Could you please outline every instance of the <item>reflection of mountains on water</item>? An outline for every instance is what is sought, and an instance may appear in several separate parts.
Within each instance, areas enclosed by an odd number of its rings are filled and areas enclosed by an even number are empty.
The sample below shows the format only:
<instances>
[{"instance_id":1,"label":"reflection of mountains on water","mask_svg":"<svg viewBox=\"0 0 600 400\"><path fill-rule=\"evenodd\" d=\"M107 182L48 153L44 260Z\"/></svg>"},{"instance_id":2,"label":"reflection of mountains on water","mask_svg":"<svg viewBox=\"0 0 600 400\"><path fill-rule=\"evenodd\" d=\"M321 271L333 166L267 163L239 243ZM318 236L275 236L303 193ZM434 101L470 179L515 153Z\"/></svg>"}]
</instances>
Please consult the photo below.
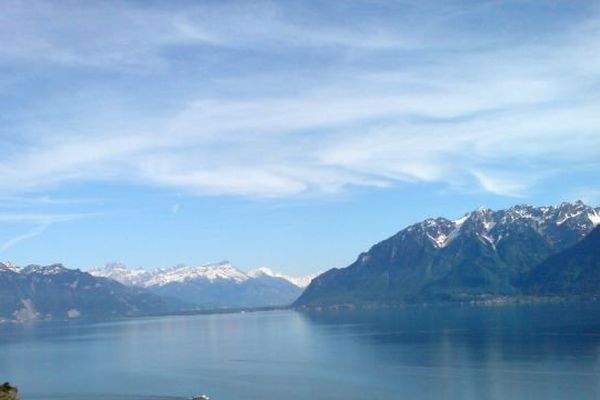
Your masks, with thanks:
<instances>
[{"instance_id":1,"label":"reflection of mountains on water","mask_svg":"<svg viewBox=\"0 0 600 400\"><path fill-rule=\"evenodd\" d=\"M310 312L302 313L303 317L310 323L319 327L324 336L330 336L338 341L345 340L348 346L367 345L369 352L381 349L380 357L386 358L393 363L395 358L404 364L436 366L487 365L500 361L513 363L545 361L550 365L557 361L567 361L576 356L581 359L595 360L597 351L600 347L600 305L591 303L578 305L556 304L521 306L477 307L462 306L406 307L394 309Z\"/></svg>"}]
</instances>

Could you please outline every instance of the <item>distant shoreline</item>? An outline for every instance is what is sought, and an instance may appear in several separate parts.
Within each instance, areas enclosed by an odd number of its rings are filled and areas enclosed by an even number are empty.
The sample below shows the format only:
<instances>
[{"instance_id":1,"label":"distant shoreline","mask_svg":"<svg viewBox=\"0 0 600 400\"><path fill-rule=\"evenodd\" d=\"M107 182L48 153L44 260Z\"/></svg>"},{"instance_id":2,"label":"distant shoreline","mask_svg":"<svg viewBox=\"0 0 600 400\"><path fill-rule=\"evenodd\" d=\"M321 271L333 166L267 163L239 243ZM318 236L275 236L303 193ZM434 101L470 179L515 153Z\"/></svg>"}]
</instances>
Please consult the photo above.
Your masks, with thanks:
<instances>
[{"instance_id":1,"label":"distant shoreline","mask_svg":"<svg viewBox=\"0 0 600 400\"><path fill-rule=\"evenodd\" d=\"M50 319L16 320L0 320L0 324L22 324L40 322L96 322L119 321L146 318L177 316L234 314L290 310L288 311L308 312L347 311L358 310L356 311L429 307L459 306L470 307L498 307L516 305L572 304L583 304L600 303L600 297L594 296L571 296L567 297L555 296L495 296L493 297L467 300L424 302L384 303L350 303L340 304L304 306L286 306L230 308L224 309L204 309L168 312L144 314L111 318Z\"/></svg>"},{"instance_id":2,"label":"distant shoreline","mask_svg":"<svg viewBox=\"0 0 600 400\"><path fill-rule=\"evenodd\" d=\"M5 324L20 324L42 322L94 322L117 321L130 320L134 319L158 317L177 316L210 315L247 313L283 310L291 310L292 306L271 306L273 307L239 308L215 309L203 309L179 311L154 313L125 316L121 316L112 318L63 318L19 320L11 319L0 319L0 325Z\"/></svg>"},{"instance_id":3,"label":"distant shoreline","mask_svg":"<svg viewBox=\"0 0 600 400\"><path fill-rule=\"evenodd\" d=\"M499 306L520 305L553 304L574 304L600 303L600 297L596 296L570 296L566 297L562 296L491 296L486 298L424 302L409 302L387 303L345 303L325 305L304 305L291 308L301 311L321 311L352 310L389 309L411 307L428 307L457 305L462 306L485 307Z\"/></svg>"}]
</instances>

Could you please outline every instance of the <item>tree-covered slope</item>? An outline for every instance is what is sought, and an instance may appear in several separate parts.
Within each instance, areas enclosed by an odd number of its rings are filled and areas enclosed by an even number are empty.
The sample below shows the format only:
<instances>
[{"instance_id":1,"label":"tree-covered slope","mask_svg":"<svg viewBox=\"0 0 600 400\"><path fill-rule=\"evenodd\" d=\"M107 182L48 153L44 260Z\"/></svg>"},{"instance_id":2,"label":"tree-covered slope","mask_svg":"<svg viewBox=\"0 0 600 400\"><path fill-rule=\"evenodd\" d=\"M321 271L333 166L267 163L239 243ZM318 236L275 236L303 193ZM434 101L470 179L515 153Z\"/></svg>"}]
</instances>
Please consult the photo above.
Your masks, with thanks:
<instances>
[{"instance_id":1,"label":"tree-covered slope","mask_svg":"<svg viewBox=\"0 0 600 400\"><path fill-rule=\"evenodd\" d=\"M478 209L457 220L450 220L443 218L431 219L412 225L372 247L368 252L361 254L354 263L344 269L333 269L315 278L295 304L299 306L314 306L344 304L387 304L435 301L476 299L483 296L514 295L519 293L519 284L534 267L552 255L573 245L591 232L599 218L600 210L592 208L580 202L562 204L556 207L535 207L520 205L506 210L494 211L486 209Z\"/></svg>"},{"instance_id":2,"label":"tree-covered slope","mask_svg":"<svg viewBox=\"0 0 600 400\"><path fill-rule=\"evenodd\" d=\"M550 257L536 267L529 273L524 281L523 288L525 293L537 295L566 296L564 295L596 296L600 295L600 225L580 242L573 246L561 252Z\"/></svg>"}]
</instances>

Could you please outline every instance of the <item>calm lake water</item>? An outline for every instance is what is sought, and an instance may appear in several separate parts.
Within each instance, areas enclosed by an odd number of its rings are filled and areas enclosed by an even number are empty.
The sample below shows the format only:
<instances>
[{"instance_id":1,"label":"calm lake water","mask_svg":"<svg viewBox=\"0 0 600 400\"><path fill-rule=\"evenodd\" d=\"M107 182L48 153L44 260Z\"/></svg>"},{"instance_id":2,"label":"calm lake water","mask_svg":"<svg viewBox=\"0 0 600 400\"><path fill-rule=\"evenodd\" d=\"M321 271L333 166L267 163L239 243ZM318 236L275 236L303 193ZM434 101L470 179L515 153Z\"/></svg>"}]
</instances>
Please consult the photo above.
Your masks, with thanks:
<instances>
[{"instance_id":1,"label":"calm lake water","mask_svg":"<svg viewBox=\"0 0 600 400\"><path fill-rule=\"evenodd\" d=\"M50 322L16 325L0 325L0 380L9 380L19 386L23 399L176 399L206 392L212 400L351 399L509 399L513 400L600 399L600 307L596 305L575 306L545 305L482 308L462 307L410 308L389 311L306 313L282 311L219 315L178 316L96 323L74 322Z\"/></svg>"}]
</instances>

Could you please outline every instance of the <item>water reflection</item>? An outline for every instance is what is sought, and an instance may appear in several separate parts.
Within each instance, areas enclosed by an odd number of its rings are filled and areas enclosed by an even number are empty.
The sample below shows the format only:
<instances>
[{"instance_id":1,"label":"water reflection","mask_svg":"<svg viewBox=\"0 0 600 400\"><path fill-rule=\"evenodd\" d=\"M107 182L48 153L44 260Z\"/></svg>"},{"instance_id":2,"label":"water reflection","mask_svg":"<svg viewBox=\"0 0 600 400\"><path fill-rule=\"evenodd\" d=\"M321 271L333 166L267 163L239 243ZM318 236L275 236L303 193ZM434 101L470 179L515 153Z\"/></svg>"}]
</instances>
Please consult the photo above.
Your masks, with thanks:
<instances>
[{"instance_id":1,"label":"water reflection","mask_svg":"<svg viewBox=\"0 0 600 400\"><path fill-rule=\"evenodd\" d=\"M600 315L598 306L555 306L480 308L448 307L369 311L306 313L286 311L241 314L154 318L98 323L71 322L0 326L0 378L18 382L24 398L71 398L104 400L121 399L179 399L206 392L214 399L365 399L531 399L598 399L600 392Z\"/></svg>"},{"instance_id":2,"label":"water reflection","mask_svg":"<svg viewBox=\"0 0 600 400\"><path fill-rule=\"evenodd\" d=\"M576 398L600 399L600 355L600 321L596 304L575 307L559 305L545 306L533 306L485 308L461 307L410 307L396 310L307 313L303 316L323 331L323 335L335 338L339 346L345 342L348 348L363 349L367 354L355 355L345 362L360 363L364 360L376 360L376 365L367 365L369 369L387 377L382 384L394 382L396 393L406 396L418 394L419 398L475 399L536 398L553 399Z\"/></svg>"}]
</instances>

